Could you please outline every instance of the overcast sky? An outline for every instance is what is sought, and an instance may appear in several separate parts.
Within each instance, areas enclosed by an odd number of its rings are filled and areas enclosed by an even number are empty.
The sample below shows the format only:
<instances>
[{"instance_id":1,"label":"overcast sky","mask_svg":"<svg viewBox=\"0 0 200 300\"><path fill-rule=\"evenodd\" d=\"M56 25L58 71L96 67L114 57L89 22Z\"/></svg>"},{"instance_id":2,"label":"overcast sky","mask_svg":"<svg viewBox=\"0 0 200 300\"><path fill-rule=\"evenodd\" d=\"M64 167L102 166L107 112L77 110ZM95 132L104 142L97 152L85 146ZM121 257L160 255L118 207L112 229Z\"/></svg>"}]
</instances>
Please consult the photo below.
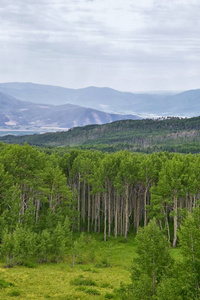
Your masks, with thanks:
<instances>
[{"instance_id":1,"label":"overcast sky","mask_svg":"<svg viewBox=\"0 0 200 300\"><path fill-rule=\"evenodd\" d=\"M183 90L200 88L200 0L0 0L0 82L10 82L14 81L42 83L62 86L72 88L77 88L89 86L106 86L125 91Z\"/></svg>"}]
</instances>

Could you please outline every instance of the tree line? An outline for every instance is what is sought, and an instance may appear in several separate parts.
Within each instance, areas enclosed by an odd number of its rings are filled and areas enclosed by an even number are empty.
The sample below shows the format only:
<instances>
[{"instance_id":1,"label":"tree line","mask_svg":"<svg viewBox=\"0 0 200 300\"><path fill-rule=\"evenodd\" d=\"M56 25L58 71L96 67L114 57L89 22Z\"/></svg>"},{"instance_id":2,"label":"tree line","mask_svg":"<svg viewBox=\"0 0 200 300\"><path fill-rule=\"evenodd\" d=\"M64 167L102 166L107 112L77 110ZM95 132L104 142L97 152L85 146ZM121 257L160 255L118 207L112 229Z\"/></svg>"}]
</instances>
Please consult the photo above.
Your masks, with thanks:
<instances>
[{"instance_id":1,"label":"tree line","mask_svg":"<svg viewBox=\"0 0 200 300\"><path fill-rule=\"evenodd\" d=\"M49 256L53 260L60 260L70 242L73 232L104 232L104 242L112 235L117 236L125 236L138 232L140 226L146 227L148 223L154 216L157 220L160 228L175 248L177 244L177 231L184 217L195 208L199 206L200 172L200 155L186 155L163 152L148 155L122 151L110 154L97 151L72 150L67 152L49 154L25 144L25 146L0 144L0 232L1 254L12 262L14 258L22 256L26 253L41 254L37 261L47 261ZM30 248L34 242L35 251L25 251L23 255L20 253L20 244ZM53 249L55 244L60 245L58 250ZM41 245L40 241L47 239L45 244ZM15 246L12 241L16 241Z\"/></svg>"},{"instance_id":2,"label":"tree line","mask_svg":"<svg viewBox=\"0 0 200 300\"><path fill-rule=\"evenodd\" d=\"M101 125L89 125L82 127L75 127L66 132L47 133L40 135L40 134L17 136L7 135L9 136L0 137L0 140L6 143L15 143L22 144L26 142L31 145L44 146L59 146L78 147L90 149L95 149L103 151L115 152L121 150L127 150L131 151L149 153L161 151L166 151L186 153L199 153L200 151L199 140L200 142L199 129L200 128L199 121L200 117L190 118L179 118L171 117L173 118L151 120L153 119L135 120L123 120Z\"/></svg>"},{"instance_id":3,"label":"tree line","mask_svg":"<svg viewBox=\"0 0 200 300\"><path fill-rule=\"evenodd\" d=\"M104 232L104 240L112 234L116 237L121 234L126 238L129 232L137 232L140 226L146 226L150 218L156 217L162 230L165 231L169 241L172 241L174 247L176 247L177 241L177 230L183 217L187 215L187 212L192 212L193 208L199 205L199 190L200 179L199 175L200 161L200 155L185 155L165 152L155 153L148 155L133 153L126 151L122 151L111 154L102 154L101 152L83 151L77 151L75 150L63 155L60 163L62 168L68 179L68 184L71 190L77 192L77 202L76 209L79 217L77 230Z\"/></svg>"}]
</instances>

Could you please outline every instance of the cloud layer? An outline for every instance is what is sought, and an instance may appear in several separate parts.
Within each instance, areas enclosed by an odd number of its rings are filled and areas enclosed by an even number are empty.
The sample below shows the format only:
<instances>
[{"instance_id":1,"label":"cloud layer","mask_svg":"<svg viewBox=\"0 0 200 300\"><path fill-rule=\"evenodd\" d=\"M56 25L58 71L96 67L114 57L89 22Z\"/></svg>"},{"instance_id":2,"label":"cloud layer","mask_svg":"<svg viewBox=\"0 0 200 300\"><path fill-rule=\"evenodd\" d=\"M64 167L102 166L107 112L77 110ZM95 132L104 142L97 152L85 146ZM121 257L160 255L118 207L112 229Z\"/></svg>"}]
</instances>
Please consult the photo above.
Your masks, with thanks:
<instances>
[{"instance_id":1,"label":"cloud layer","mask_svg":"<svg viewBox=\"0 0 200 300\"><path fill-rule=\"evenodd\" d=\"M1 26L0 31L0 82L17 81L30 81L76 88L93 85L100 86L108 86L118 89L132 91L161 90L182 90L194 88L199 88L200 68L200 20L199 16L200 6L199 0L142 0L138 1L128 0L9 0L1 0L0 13Z\"/></svg>"}]
</instances>

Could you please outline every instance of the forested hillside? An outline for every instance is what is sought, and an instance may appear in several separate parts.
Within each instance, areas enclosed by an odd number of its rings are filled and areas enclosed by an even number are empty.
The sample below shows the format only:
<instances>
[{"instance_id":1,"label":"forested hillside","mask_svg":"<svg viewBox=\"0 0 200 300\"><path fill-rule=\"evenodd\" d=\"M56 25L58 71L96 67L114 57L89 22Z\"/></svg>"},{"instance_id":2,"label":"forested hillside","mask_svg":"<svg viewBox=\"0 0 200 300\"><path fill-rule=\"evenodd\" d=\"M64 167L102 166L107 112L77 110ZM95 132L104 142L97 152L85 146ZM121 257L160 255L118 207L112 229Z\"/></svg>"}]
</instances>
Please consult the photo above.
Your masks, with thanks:
<instances>
[{"instance_id":1,"label":"forested hillside","mask_svg":"<svg viewBox=\"0 0 200 300\"><path fill-rule=\"evenodd\" d=\"M123 151L112 154L105 154L95 151L89 151L75 150L68 152L61 157L54 154L50 156L27 145L23 146L15 146L2 144L0 160L1 166L1 219L12 230L18 224L26 224L38 232L50 226L56 227L58 222L63 223L67 215L74 230L104 232L104 241L112 234L116 237L121 234L126 238L129 232L137 232L140 224L146 226L149 219L155 216L160 223L160 227L166 230L168 240L173 242L175 248L177 241L177 230L183 216L190 212L198 204L200 179L199 174L200 156L162 153L147 155L134 154L130 152Z\"/></svg>"},{"instance_id":2,"label":"forested hillside","mask_svg":"<svg viewBox=\"0 0 200 300\"><path fill-rule=\"evenodd\" d=\"M199 233L200 175L200 155L182 154L163 152L149 154L140 154L122 151L111 154L85 150L57 151L53 154L46 154L50 151L37 150L28 145L12 145L0 144L0 258L9 268L18 265L32 266L33 263L60 262L70 253L72 257L72 267L78 262L83 263L82 248L87 244L90 259L94 261L95 240L83 233L103 235L104 242L114 239L122 238L126 241L129 236L134 236L137 232L137 252L132 269L131 284L120 287L111 298L124 299L155 299L155 295L160 299L176 299L176 295L186 295L182 299L198 299L199 292L198 288L200 280L199 268L200 254L199 247L200 237ZM180 244L184 260L175 264L169 253L169 244L175 248ZM87 281L83 276L70 283L77 285L98 285L93 281ZM81 290L96 295L100 295L99 291L85 288ZM182 288L182 278L190 278L187 287ZM109 266L109 261L107 257L101 262L101 266ZM170 298L163 298L166 288L169 289ZM0 280L0 286L6 287L6 281ZM176 288L169 288L175 280L177 283ZM146 283L145 289L140 288Z\"/></svg>"},{"instance_id":3,"label":"forested hillside","mask_svg":"<svg viewBox=\"0 0 200 300\"><path fill-rule=\"evenodd\" d=\"M153 119L140 120L124 120L102 125L90 125L83 127L76 127L66 132L48 133L40 135L14 136L9 136L1 137L0 140L7 143L13 143L22 144L25 142L31 145L44 146L64 146L77 147L101 150L110 152L127 149L127 150L150 153L156 151L164 151L188 153L196 153L200 152L200 136L199 132L200 128L200 117L185 119L175 118L161 119L151 120Z\"/></svg>"}]
</instances>

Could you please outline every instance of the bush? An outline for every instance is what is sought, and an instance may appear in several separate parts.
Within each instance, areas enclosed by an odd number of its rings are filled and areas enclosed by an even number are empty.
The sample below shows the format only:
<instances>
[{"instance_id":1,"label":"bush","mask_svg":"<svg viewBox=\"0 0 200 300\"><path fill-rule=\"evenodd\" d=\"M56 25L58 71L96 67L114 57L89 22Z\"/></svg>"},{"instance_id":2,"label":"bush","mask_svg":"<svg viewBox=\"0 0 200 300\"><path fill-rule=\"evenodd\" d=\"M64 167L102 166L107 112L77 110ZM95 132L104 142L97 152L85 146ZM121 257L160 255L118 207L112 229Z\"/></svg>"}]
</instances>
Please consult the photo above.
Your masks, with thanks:
<instances>
[{"instance_id":1,"label":"bush","mask_svg":"<svg viewBox=\"0 0 200 300\"><path fill-rule=\"evenodd\" d=\"M32 262L29 262L25 263L25 266L29 268L37 268L38 265L36 263Z\"/></svg>"},{"instance_id":2,"label":"bush","mask_svg":"<svg viewBox=\"0 0 200 300\"><path fill-rule=\"evenodd\" d=\"M12 233L4 232L3 239L2 238L1 252L2 258L6 259L6 263L7 267L11 267L16 264L25 264L33 260L35 256L36 250L36 234L27 229L21 227L17 227L15 231Z\"/></svg>"},{"instance_id":3,"label":"bush","mask_svg":"<svg viewBox=\"0 0 200 300\"><path fill-rule=\"evenodd\" d=\"M14 284L6 281L4 279L0 279L0 289L9 287L10 286L14 286Z\"/></svg>"},{"instance_id":4,"label":"bush","mask_svg":"<svg viewBox=\"0 0 200 300\"><path fill-rule=\"evenodd\" d=\"M92 295L101 295L101 294L97 289L91 288L90 289L86 289L85 292L86 293Z\"/></svg>"},{"instance_id":5,"label":"bush","mask_svg":"<svg viewBox=\"0 0 200 300\"><path fill-rule=\"evenodd\" d=\"M70 282L71 285L76 285L74 286L78 285L91 286L97 286L97 284L92 280L88 278L83 278L82 276L78 276L80 277L75 278L72 280Z\"/></svg>"},{"instance_id":6,"label":"bush","mask_svg":"<svg viewBox=\"0 0 200 300\"><path fill-rule=\"evenodd\" d=\"M115 298L115 294L111 293L106 293L104 297L106 299L114 299Z\"/></svg>"},{"instance_id":7,"label":"bush","mask_svg":"<svg viewBox=\"0 0 200 300\"><path fill-rule=\"evenodd\" d=\"M18 290L13 290L9 292L9 296L14 297L20 296L20 291Z\"/></svg>"},{"instance_id":8,"label":"bush","mask_svg":"<svg viewBox=\"0 0 200 300\"><path fill-rule=\"evenodd\" d=\"M110 284L106 282L104 283L102 283L101 286L102 288L106 288L110 287Z\"/></svg>"}]
</instances>

